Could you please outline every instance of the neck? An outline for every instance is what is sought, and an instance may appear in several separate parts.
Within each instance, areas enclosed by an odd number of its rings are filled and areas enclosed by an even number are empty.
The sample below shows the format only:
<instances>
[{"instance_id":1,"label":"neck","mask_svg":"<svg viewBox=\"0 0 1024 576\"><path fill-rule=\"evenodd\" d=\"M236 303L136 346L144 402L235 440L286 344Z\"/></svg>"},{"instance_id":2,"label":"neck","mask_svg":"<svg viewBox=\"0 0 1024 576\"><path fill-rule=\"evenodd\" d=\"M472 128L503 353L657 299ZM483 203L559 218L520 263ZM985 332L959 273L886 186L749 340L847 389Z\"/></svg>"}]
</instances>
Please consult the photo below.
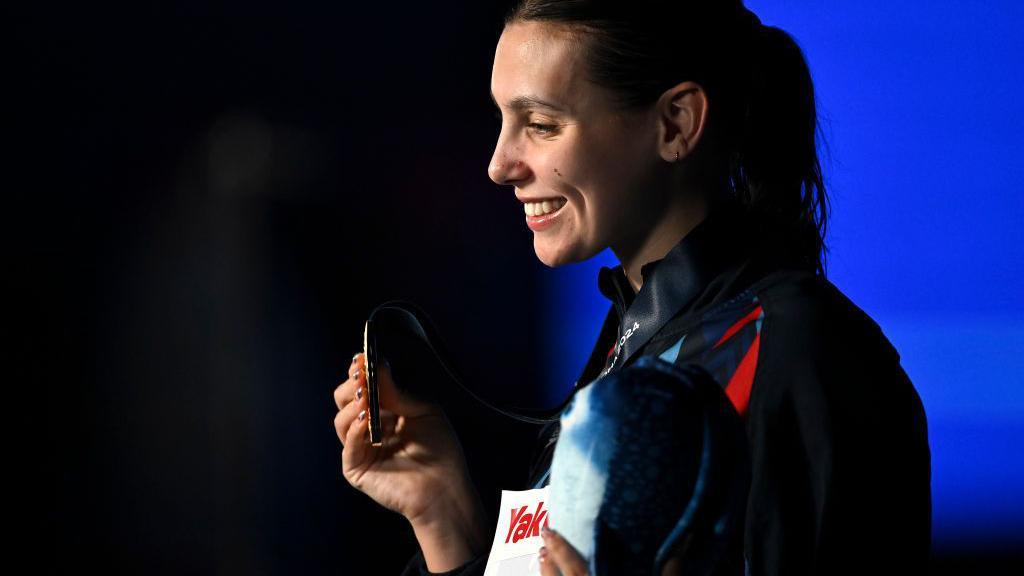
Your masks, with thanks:
<instances>
[{"instance_id":1,"label":"neck","mask_svg":"<svg viewBox=\"0 0 1024 576\"><path fill-rule=\"evenodd\" d=\"M613 252L619 260L627 278L635 291L639 292L642 286L641 268L646 264L663 258L688 233L707 217L709 209L705 194L680 194L674 196L674 201L664 210L660 211L660 216L652 226L645 228L645 233L631 241L612 247Z\"/></svg>"}]
</instances>

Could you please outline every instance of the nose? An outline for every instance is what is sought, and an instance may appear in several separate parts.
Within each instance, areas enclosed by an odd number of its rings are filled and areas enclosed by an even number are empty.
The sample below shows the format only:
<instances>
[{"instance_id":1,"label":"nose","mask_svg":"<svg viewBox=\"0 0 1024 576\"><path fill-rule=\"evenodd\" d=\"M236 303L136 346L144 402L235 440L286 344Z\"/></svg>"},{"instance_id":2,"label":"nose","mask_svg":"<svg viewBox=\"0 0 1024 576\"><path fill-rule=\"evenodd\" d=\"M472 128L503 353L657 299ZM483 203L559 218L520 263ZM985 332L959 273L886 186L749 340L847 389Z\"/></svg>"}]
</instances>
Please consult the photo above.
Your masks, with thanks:
<instances>
[{"instance_id":1,"label":"nose","mask_svg":"<svg viewBox=\"0 0 1024 576\"><path fill-rule=\"evenodd\" d=\"M499 144L496 148L488 167L488 176L496 183L502 185L508 185L525 178L529 171L525 163L509 150L503 147Z\"/></svg>"}]
</instances>

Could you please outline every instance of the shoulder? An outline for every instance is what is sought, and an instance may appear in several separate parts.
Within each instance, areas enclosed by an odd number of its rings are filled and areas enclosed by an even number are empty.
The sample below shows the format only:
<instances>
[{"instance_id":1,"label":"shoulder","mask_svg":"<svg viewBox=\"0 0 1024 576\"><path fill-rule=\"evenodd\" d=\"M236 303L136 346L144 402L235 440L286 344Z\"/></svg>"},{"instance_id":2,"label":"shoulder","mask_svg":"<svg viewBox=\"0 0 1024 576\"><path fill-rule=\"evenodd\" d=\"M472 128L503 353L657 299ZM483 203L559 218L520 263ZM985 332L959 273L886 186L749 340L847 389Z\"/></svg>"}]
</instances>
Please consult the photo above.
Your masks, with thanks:
<instances>
[{"instance_id":1,"label":"shoulder","mask_svg":"<svg viewBox=\"0 0 1024 576\"><path fill-rule=\"evenodd\" d=\"M851 542L866 530L877 530L880 514L888 519L884 530L902 544L896 558L927 550L930 526L930 457L924 408L916 390L900 364L900 357L877 323L828 280L808 273L774 272L754 290L764 312L760 352L750 395L747 423L753 470L748 535L776 530L790 534L786 540L773 540L772 546L790 546L815 530L812 542L826 542L825 554L841 557L843 542Z\"/></svg>"},{"instance_id":2,"label":"shoulder","mask_svg":"<svg viewBox=\"0 0 1024 576\"><path fill-rule=\"evenodd\" d=\"M772 330L770 336L780 345L795 346L811 351L823 351L830 347L840 347L833 352L852 356L865 353L889 358L885 360L898 362L900 357L877 323L829 280L807 272L784 270L770 275L754 287L754 291L764 310L765 331ZM813 356L806 354L795 354L796 359L814 360Z\"/></svg>"},{"instance_id":3,"label":"shoulder","mask_svg":"<svg viewBox=\"0 0 1024 576\"><path fill-rule=\"evenodd\" d=\"M754 389L761 383L762 392L796 392L821 396L823 400L845 398L867 399L870 395L909 387L910 383L900 365L899 354L875 321L828 280L807 272L783 270L773 273L755 286L755 293L764 310L760 359Z\"/></svg>"}]
</instances>

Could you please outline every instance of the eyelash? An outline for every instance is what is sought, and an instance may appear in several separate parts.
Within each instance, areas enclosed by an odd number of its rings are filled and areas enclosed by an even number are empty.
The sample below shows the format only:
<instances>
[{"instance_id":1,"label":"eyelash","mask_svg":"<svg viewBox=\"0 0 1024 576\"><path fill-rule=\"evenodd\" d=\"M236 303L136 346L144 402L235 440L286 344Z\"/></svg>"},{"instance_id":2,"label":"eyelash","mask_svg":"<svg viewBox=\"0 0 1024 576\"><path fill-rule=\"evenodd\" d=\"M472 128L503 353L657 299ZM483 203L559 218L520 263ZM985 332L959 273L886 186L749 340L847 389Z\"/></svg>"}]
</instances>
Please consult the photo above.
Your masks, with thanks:
<instances>
[{"instance_id":1,"label":"eyelash","mask_svg":"<svg viewBox=\"0 0 1024 576\"><path fill-rule=\"evenodd\" d=\"M548 135L554 132L558 125L550 124L535 123L528 123L526 126L541 135ZM499 123L504 120L500 111L495 111L493 116Z\"/></svg>"},{"instance_id":2,"label":"eyelash","mask_svg":"<svg viewBox=\"0 0 1024 576\"><path fill-rule=\"evenodd\" d=\"M549 134L553 132L556 127L555 125L535 123L526 124L528 128L532 128L540 134Z\"/></svg>"}]
</instances>

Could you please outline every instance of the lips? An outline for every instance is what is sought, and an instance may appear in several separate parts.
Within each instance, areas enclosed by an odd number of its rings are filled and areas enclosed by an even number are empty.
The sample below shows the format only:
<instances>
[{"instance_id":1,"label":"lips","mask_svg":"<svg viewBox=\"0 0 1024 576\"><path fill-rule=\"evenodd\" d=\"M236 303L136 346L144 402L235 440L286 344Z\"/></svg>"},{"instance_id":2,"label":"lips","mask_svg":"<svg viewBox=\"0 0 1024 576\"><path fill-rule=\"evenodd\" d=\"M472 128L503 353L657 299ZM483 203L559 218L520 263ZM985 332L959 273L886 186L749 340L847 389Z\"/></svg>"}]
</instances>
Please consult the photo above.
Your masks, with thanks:
<instances>
[{"instance_id":1,"label":"lips","mask_svg":"<svg viewBox=\"0 0 1024 576\"><path fill-rule=\"evenodd\" d=\"M563 209L567 202L565 198L560 198L552 200L546 200L539 202L528 202L524 204L524 209L526 213L526 222L528 227L532 230L536 232L542 231L552 226L557 221L564 210Z\"/></svg>"}]
</instances>

